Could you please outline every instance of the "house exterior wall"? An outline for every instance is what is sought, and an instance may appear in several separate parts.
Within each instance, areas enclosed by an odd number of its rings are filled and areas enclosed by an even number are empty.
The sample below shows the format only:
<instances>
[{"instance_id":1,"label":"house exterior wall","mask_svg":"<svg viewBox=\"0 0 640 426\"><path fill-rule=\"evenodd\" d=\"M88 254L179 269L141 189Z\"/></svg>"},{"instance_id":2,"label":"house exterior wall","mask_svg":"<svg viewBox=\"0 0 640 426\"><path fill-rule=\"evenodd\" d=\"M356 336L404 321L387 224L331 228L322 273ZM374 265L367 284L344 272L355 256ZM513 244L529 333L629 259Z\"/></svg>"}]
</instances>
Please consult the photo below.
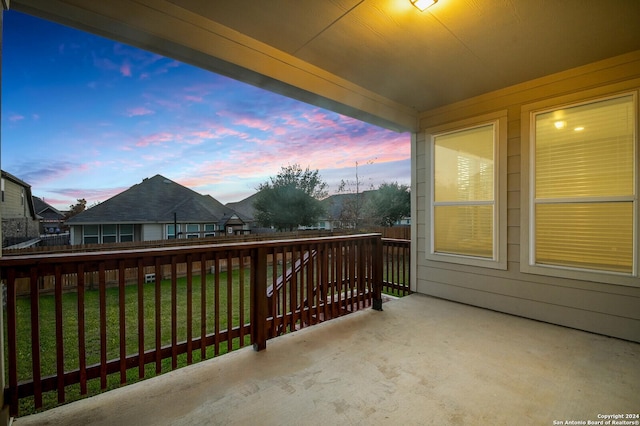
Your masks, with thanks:
<instances>
[{"instance_id":1,"label":"house exterior wall","mask_svg":"<svg viewBox=\"0 0 640 426\"><path fill-rule=\"evenodd\" d=\"M69 227L70 237L70 244L73 245L78 245L82 244L82 226L80 225L74 225L76 226L71 226Z\"/></svg>"},{"instance_id":2,"label":"house exterior wall","mask_svg":"<svg viewBox=\"0 0 640 426\"><path fill-rule=\"evenodd\" d=\"M9 179L2 178L3 192L0 203L2 211L2 229L3 245L11 245L18 241L23 241L38 237L40 233L40 228L39 221L32 216L31 210L29 204L31 200L30 192L23 186Z\"/></svg>"},{"instance_id":3,"label":"house exterior wall","mask_svg":"<svg viewBox=\"0 0 640 426\"><path fill-rule=\"evenodd\" d=\"M8 179L3 178L4 184L4 191L2 205L2 215L3 219L19 218L23 218L30 215L29 208L27 202L27 192L24 187Z\"/></svg>"},{"instance_id":4,"label":"house exterior wall","mask_svg":"<svg viewBox=\"0 0 640 426\"><path fill-rule=\"evenodd\" d=\"M412 238L416 249L413 255L414 290L421 293L543 321L640 342L640 281L637 277L627 281L627 285L622 285L521 272L521 246L526 235L522 236L521 192L524 179L521 175L523 143L521 117L523 107L532 103L558 97L573 96L584 92L599 96L640 88L640 51L638 51L514 86L423 113L418 121L420 130L412 139L413 217L415 221ZM428 203L427 194L427 165L430 160L426 130L454 122L506 109L508 126L506 147L507 153L507 270L494 269L427 260Z\"/></svg>"}]
</instances>

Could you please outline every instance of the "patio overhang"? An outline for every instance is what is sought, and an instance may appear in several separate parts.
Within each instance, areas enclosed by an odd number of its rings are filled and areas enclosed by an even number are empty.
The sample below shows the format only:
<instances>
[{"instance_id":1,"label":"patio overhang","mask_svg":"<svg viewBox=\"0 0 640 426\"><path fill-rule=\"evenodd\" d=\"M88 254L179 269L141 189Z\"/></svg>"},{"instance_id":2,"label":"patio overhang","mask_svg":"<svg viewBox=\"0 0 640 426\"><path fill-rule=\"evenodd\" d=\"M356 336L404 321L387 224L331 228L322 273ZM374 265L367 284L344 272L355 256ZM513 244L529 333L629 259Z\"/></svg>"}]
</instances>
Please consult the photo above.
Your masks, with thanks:
<instances>
[{"instance_id":1,"label":"patio overhang","mask_svg":"<svg viewBox=\"0 0 640 426\"><path fill-rule=\"evenodd\" d=\"M640 391L640 371L637 367L640 344L614 339L420 295L412 295L385 303L383 312L365 310L271 340L265 352L255 352L248 348L119 389L53 409L43 413L17 419L16 424L23 426L40 424L59 425L251 424L257 421L264 425L291 424L551 424L555 421L601 421L603 415L637 413L637 396Z\"/></svg>"},{"instance_id":2,"label":"patio overhang","mask_svg":"<svg viewBox=\"0 0 640 426\"><path fill-rule=\"evenodd\" d=\"M601 2L567 1L550 4L528 0L495 3L443 0L421 13L407 0L317 0L311 3L292 0L225 2L192 0L11 0L11 8L71 26L186 62L299 100L398 131L419 131L417 120L420 113L534 79L640 49L635 19L640 13L640 3L635 1Z\"/></svg>"}]
</instances>

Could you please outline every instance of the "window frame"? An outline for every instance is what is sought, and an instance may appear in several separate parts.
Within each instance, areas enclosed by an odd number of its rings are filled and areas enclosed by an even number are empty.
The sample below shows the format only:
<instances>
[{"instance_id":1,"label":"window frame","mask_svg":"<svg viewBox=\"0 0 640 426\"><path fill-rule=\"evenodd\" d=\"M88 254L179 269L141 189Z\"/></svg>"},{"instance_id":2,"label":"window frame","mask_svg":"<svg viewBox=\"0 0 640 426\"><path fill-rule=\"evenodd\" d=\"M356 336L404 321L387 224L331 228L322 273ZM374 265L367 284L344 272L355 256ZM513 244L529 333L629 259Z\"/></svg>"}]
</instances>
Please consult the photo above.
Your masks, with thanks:
<instances>
[{"instance_id":1,"label":"window frame","mask_svg":"<svg viewBox=\"0 0 640 426\"><path fill-rule=\"evenodd\" d=\"M98 244L100 241L100 225L83 225L82 228L82 244ZM90 227L95 227L96 233L94 234L88 234L87 232L87 228ZM95 238L95 241L89 242L87 242L87 238Z\"/></svg>"},{"instance_id":2,"label":"window frame","mask_svg":"<svg viewBox=\"0 0 640 426\"><path fill-rule=\"evenodd\" d=\"M196 224L190 223L185 225L185 234L187 239L199 238L200 236L200 224ZM192 229L189 228L194 228Z\"/></svg>"},{"instance_id":3,"label":"window frame","mask_svg":"<svg viewBox=\"0 0 640 426\"><path fill-rule=\"evenodd\" d=\"M166 235L166 239L177 239L180 234L180 224L176 224L175 228L173 223L169 224L166 224L165 229ZM174 228L172 233L170 232L170 228Z\"/></svg>"},{"instance_id":4,"label":"window frame","mask_svg":"<svg viewBox=\"0 0 640 426\"><path fill-rule=\"evenodd\" d=\"M115 224L102 224L101 227L101 232L100 239L103 244L110 244L118 242L118 226ZM110 233L106 233L109 231ZM105 240L108 239L108 241Z\"/></svg>"},{"instance_id":5,"label":"window frame","mask_svg":"<svg viewBox=\"0 0 640 426\"><path fill-rule=\"evenodd\" d=\"M204 224L204 237L215 237L216 235L216 225L211 223L207 223L209 224Z\"/></svg>"},{"instance_id":6,"label":"window frame","mask_svg":"<svg viewBox=\"0 0 640 426\"><path fill-rule=\"evenodd\" d=\"M639 134L640 124L639 91L635 89L621 91L609 86L579 92L523 105L521 111L521 134L522 140L521 163L521 221L520 238L521 242L520 261L520 271L524 273L579 280L637 287L640 283L638 279L640 266L640 242L638 238L640 225L640 211L638 195L640 187L640 159ZM579 106L591 104L632 95L635 112L634 139L634 172L633 221L633 266L631 274L620 272L535 263L535 181L535 146L536 115Z\"/></svg>"},{"instance_id":7,"label":"window frame","mask_svg":"<svg viewBox=\"0 0 640 426\"><path fill-rule=\"evenodd\" d=\"M507 110L501 110L495 112L457 121L427 129L425 134L427 147L426 176L426 193L427 207L425 211L426 215L426 245L425 256L427 260L503 270L507 270L507 122ZM435 230L434 225L434 201L435 183L434 174L435 168L434 159L435 145L434 141L437 136L463 131L488 125L494 125L494 195L493 204L494 208L493 223L493 258L485 258L467 255L435 252L434 247Z\"/></svg>"},{"instance_id":8,"label":"window frame","mask_svg":"<svg viewBox=\"0 0 640 426\"><path fill-rule=\"evenodd\" d=\"M133 242L134 240L134 225L132 224L120 224L119 227L118 241L121 242ZM127 237L124 240L123 237ZM129 230L130 228L130 232L128 232Z\"/></svg>"}]
</instances>

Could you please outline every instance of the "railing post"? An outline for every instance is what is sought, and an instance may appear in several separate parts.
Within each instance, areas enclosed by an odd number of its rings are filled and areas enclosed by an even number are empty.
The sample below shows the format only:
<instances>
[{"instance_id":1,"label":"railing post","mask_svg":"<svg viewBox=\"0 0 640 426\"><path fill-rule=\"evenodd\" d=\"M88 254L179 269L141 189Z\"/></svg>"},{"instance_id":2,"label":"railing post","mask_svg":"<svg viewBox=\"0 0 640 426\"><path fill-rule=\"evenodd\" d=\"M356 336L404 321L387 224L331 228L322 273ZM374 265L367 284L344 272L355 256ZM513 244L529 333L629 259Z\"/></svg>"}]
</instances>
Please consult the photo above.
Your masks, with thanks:
<instances>
[{"instance_id":1,"label":"railing post","mask_svg":"<svg viewBox=\"0 0 640 426\"><path fill-rule=\"evenodd\" d=\"M266 350L268 309L267 286L267 250L264 246L256 249L252 250L253 264L252 272L254 275L253 283L254 283L253 289L254 307L251 320L253 325L253 347L255 351Z\"/></svg>"},{"instance_id":2,"label":"railing post","mask_svg":"<svg viewBox=\"0 0 640 426\"><path fill-rule=\"evenodd\" d=\"M382 311L382 298L383 272L383 251L382 236L378 235L375 240L373 258L373 275L372 279L373 283L373 303L372 308L375 310Z\"/></svg>"},{"instance_id":3,"label":"railing post","mask_svg":"<svg viewBox=\"0 0 640 426\"><path fill-rule=\"evenodd\" d=\"M8 425L11 423L9 406L9 401L6 400L4 395L5 383L5 367L4 362L6 349L4 341L4 326L3 322L4 312L4 305L2 300L0 300L0 391L2 392L0 407L0 425ZM2 38L3 20L2 20L4 12L3 11L9 9L9 0L2 0L0 8L0 77L2 74ZM3 297L2 284L0 284L0 299ZM0 258L2 255L0 247ZM0 233L0 239L2 238L1 231Z\"/></svg>"}]
</instances>

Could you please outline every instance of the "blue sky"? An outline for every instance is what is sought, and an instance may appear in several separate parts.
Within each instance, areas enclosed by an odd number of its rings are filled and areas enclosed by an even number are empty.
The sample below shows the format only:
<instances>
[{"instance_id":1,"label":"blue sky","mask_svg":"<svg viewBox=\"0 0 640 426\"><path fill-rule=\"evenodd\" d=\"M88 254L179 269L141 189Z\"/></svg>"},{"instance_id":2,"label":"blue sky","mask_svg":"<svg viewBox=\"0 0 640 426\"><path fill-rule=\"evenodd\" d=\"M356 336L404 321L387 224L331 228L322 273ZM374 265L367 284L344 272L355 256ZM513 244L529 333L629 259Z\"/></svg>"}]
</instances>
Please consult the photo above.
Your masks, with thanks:
<instances>
[{"instance_id":1,"label":"blue sky","mask_svg":"<svg viewBox=\"0 0 640 426\"><path fill-rule=\"evenodd\" d=\"M80 198L85 198L89 205L105 200L148 177L160 174L200 193L210 195L223 203L239 201L254 193L258 185L279 172L281 167L297 163L304 168L317 169L328 184L330 194L335 192L341 179L354 181L356 161L360 179L367 188L385 182L410 183L410 135L382 129L339 114L296 101L156 54L13 11L7 11L3 19L1 157L1 168L32 185L33 193L59 209L66 209Z\"/></svg>"}]
</instances>

